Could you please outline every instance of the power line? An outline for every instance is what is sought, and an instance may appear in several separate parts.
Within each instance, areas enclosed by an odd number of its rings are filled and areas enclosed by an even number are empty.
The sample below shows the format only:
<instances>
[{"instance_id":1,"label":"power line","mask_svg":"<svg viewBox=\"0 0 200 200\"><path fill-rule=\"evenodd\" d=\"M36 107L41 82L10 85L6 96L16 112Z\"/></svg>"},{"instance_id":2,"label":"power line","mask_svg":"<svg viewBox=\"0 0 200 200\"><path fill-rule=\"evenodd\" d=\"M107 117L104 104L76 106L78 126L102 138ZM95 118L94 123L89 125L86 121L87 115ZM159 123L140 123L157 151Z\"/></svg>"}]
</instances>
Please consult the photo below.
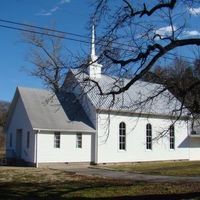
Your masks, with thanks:
<instances>
[{"instance_id":1,"label":"power line","mask_svg":"<svg viewBox=\"0 0 200 200\"><path fill-rule=\"evenodd\" d=\"M30 24L22 23L14 21L7 20L1 19L0 18L0 22L8 23L18 25L27 27L34 28L47 31L55 32L63 34L71 35L75 36L82 37L89 39L90 37L82 35L69 32L62 31L60 30L52 29L44 27L32 25Z\"/></svg>"},{"instance_id":2,"label":"power line","mask_svg":"<svg viewBox=\"0 0 200 200\"><path fill-rule=\"evenodd\" d=\"M22 28L14 27L0 24L0 27L11 29L16 30L27 32L37 34L45 35L53 37L57 37L58 38L70 40L80 42L86 43L90 43L90 42L78 39L71 38L59 35L56 35L48 33L41 32L32 30L30 30Z\"/></svg>"},{"instance_id":3,"label":"power line","mask_svg":"<svg viewBox=\"0 0 200 200\"><path fill-rule=\"evenodd\" d=\"M73 41L85 43L87 44L91 44L91 42L84 40L73 38L67 37L63 35L53 34L49 33L41 32L34 30L33 30L22 28L10 26L0 24L0 27L16 30L32 33L37 34L50 36ZM32 28L36 28L37 29L49 31L57 33L66 34L74 36L82 37L85 38L90 39L90 37L78 34L72 33L67 32L54 29L45 28L40 26L35 26L33 25L16 22L2 19L0 19L0 22L8 23L18 25ZM124 44L116 42L113 42L113 44L117 44L126 46L134 48L132 45ZM129 49L125 49L120 47L114 47L117 49L121 50L128 51L132 52L133 51ZM101 46L108 46L105 44L99 43L101 42L97 42L94 44ZM186 56L179 56L181 57L194 60L194 58ZM167 55L177 56L176 54L169 52L168 51ZM165 54L165 58L169 59L170 60L175 60L172 58L168 57L167 58ZM190 63L189 61L186 62Z\"/></svg>"},{"instance_id":4,"label":"power line","mask_svg":"<svg viewBox=\"0 0 200 200\"><path fill-rule=\"evenodd\" d=\"M26 29L20 28L9 26L4 25L0 24L0 27L7 28L9 29L22 31L31 33L44 35L52 37L56 37L59 38L73 41L80 42L88 44L91 44L91 42L86 41L78 39L71 38L63 36L56 35L42 32L30 30ZM120 50L128 51L132 52L132 51L128 49L116 48ZM165 55L166 56L162 56L166 59L171 60L175 60L172 58L168 57ZM98 44L99 45L103 46L107 46L108 45ZM193 63L188 61L187 61L189 63ZM174 56L176 56L175 53Z\"/></svg>"},{"instance_id":5,"label":"power line","mask_svg":"<svg viewBox=\"0 0 200 200\"><path fill-rule=\"evenodd\" d=\"M65 34L73 36L80 37L88 39L92 39L88 36L82 35L69 32L53 29L48 28L39 26L32 25L18 22L14 21L7 20L3 19L0 19L0 22L8 23L26 27L39 29L41 30L54 32L58 33ZM132 45L124 44L116 42L112 42L115 44L121 45L123 46L127 46L133 48L133 46ZM101 42L101 39L94 44L99 45L97 44ZM131 51L132 50L125 49L121 49L123 50ZM78 39L74 39L74 41L79 41ZM8 28L8 26L6 26L4 27ZM83 41L85 42L83 43L89 43L87 42ZM107 45L103 45L101 46L105 46ZM116 49L120 49L121 48L118 48ZM25 31L27 32L28 31L24 30ZM19 29L21 29L20 27ZM52 34L51 36L53 36ZM62 39L64 39L63 37ZM71 38L70 40L72 40ZM91 45L91 42L90 43Z\"/></svg>"},{"instance_id":6,"label":"power line","mask_svg":"<svg viewBox=\"0 0 200 200\"><path fill-rule=\"evenodd\" d=\"M88 44L91 44L91 42L89 41L82 40L68 37L60 35L57 35L49 33L41 32L33 30L32 30L21 28L10 26L0 24L0 27L11 29L21 31L32 33L37 34L44 35L48 36L55 37L59 38L73 41L80 42ZM132 50L120 48L118 47L115 48L117 49L127 51L133 52L132 51ZM96 45L108 47L107 46L106 44L95 43Z\"/></svg>"},{"instance_id":7,"label":"power line","mask_svg":"<svg viewBox=\"0 0 200 200\"><path fill-rule=\"evenodd\" d=\"M22 26L33 28L39 29L41 30L54 32L58 33L65 34L69 35L83 38L90 39L90 37L83 35L69 32L53 29L48 28L40 26L33 25L25 23L18 22L9 20L7 20L0 18L0 22L8 23L17 25ZM113 42L113 44L116 44L129 47L134 48L133 46L128 44L116 42ZM189 59L194 60L194 58L187 56L181 56L181 57ZM79 41L81 39L73 39L69 38L69 40L72 40L81 42L81 41L83 40ZM168 51L168 55L177 56L176 54L169 52ZM127 49L117 48L120 49L129 51L133 52L131 50ZM96 42L97 46L101 41L101 40ZM47 35L52 36L54 36L54 35L47 33ZM91 42L89 42L83 41L85 43L90 43L91 45ZM105 45L100 45L103 46L107 46ZM63 39L65 38L59 37ZM24 30L24 31L28 32L25 30ZM57 36L57 35L55 36L56 38ZM21 29L20 27L19 29Z\"/></svg>"},{"instance_id":8,"label":"power line","mask_svg":"<svg viewBox=\"0 0 200 200\"><path fill-rule=\"evenodd\" d=\"M29 24L17 22L16 21L12 21L3 19L0 18L0 22L8 23L22 26L33 28L39 29L41 30L54 32L64 34L70 35L74 36L81 37L89 39L92 39L88 36L82 35L81 34L77 34L69 32L59 30L47 28L45 27L37 26ZM132 47L134 46L126 44L115 42L113 42L113 43L126 46L131 47Z\"/></svg>"}]
</instances>

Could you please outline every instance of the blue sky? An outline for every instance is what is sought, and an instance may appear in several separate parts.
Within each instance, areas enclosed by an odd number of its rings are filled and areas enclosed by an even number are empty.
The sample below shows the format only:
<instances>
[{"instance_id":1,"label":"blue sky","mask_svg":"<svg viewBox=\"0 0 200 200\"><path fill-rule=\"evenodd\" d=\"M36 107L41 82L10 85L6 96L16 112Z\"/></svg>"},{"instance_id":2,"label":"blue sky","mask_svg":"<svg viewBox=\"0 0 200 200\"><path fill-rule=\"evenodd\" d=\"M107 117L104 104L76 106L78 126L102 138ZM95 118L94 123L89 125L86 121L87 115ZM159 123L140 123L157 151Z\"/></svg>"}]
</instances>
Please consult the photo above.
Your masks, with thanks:
<instances>
[{"instance_id":1,"label":"blue sky","mask_svg":"<svg viewBox=\"0 0 200 200\"><path fill-rule=\"evenodd\" d=\"M0 13L0 19L2 19L31 24L44 27L48 27L52 23L56 23L56 29L78 34L89 36L90 34L89 30L87 29L89 17L92 11L90 4L92 0L1 0ZM40 80L27 75L27 72L23 70L23 68L30 69L32 66L26 59L27 52L29 48L28 46L21 42L21 32L0 27L0 67L1 71L0 76L0 100L11 101L17 86L36 87L43 87L43 86ZM188 29L183 33L187 36L200 36L200 25L199 21L200 13L200 8L196 7L187 11L190 16L190 20L186 20ZM78 54L85 50L89 50L89 46L82 43L65 40L65 44L74 54ZM170 33L170 27L161 24L157 32L164 35ZM190 56L191 49L188 51L177 50L177 52L183 53ZM4 24L1 21L0 24Z\"/></svg>"},{"instance_id":2,"label":"blue sky","mask_svg":"<svg viewBox=\"0 0 200 200\"><path fill-rule=\"evenodd\" d=\"M48 27L49 24L56 23L56 28L63 31L81 34L84 35L89 35L88 31L86 28L88 23L89 15L91 11L91 8L88 0L1 0L0 13L0 19L4 19L23 23L27 23L36 25L41 26ZM38 87L42 87L40 80L30 76L23 70L23 67L27 68L31 67L30 63L26 61L26 57L28 49L27 45L21 42L21 33L18 31L8 29L0 27L0 53L0 66L1 70L0 77L0 99L3 100L11 101L15 90L17 86ZM66 41L65 45L70 46L70 50L75 53L82 48L83 44L78 43L70 41Z\"/></svg>"}]
</instances>

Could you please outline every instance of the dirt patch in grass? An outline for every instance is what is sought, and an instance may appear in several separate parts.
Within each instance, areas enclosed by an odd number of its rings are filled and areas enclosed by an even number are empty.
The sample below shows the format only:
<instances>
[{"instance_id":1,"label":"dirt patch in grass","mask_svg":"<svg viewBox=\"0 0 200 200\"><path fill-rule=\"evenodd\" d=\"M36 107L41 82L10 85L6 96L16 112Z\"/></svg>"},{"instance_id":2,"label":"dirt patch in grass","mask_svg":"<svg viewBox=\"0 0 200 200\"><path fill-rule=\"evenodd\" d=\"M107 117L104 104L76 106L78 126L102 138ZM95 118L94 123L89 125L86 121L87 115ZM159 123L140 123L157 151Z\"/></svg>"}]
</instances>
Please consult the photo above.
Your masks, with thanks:
<instances>
[{"instance_id":1,"label":"dirt patch in grass","mask_svg":"<svg viewBox=\"0 0 200 200\"><path fill-rule=\"evenodd\" d=\"M173 183L163 183L161 184L157 183L137 182L116 180L105 178L98 178L82 176L60 170L48 169L47 168L43 169L16 167L0 167L0 199L67 199L91 199L95 198L102 199L163 199L180 199L184 197L184 199L191 198L198 199L200 196L200 183L185 183L181 182Z\"/></svg>"},{"instance_id":2,"label":"dirt patch in grass","mask_svg":"<svg viewBox=\"0 0 200 200\"><path fill-rule=\"evenodd\" d=\"M106 165L106 168L114 169L116 170L132 172L139 173L157 175L177 176L189 176L187 177L194 176L200 176L200 162L198 161L177 161L175 162L157 162L137 163L130 164L114 165Z\"/></svg>"}]
</instances>

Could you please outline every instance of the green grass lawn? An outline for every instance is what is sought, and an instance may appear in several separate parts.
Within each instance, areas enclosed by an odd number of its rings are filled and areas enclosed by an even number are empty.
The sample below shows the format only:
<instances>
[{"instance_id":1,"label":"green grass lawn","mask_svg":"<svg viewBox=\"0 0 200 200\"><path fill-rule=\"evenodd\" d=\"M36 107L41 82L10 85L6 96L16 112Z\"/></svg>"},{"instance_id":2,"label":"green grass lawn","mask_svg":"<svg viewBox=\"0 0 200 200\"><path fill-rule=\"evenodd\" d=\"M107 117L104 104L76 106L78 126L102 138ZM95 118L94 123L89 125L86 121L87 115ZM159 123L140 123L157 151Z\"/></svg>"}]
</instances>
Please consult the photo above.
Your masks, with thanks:
<instances>
[{"instance_id":1,"label":"green grass lawn","mask_svg":"<svg viewBox=\"0 0 200 200\"><path fill-rule=\"evenodd\" d=\"M131 164L113 165L106 165L106 168L125 171L132 172L147 174L159 175L176 176L200 176L200 162L198 161L177 161L175 162L156 162L136 163Z\"/></svg>"},{"instance_id":2,"label":"green grass lawn","mask_svg":"<svg viewBox=\"0 0 200 200\"><path fill-rule=\"evenodd\" d=\"M61 170L57 170L40 168L38 169L34 168L12 167L0 167L0 199L49 199L91 199L95 198L102 199L136 199L134 200L153 199L155 200L160 199L196 199L194 200L200 199L200 183L186 183L182 182L166 183L158 183L136 182L116 180L101 178L89 177L81 176Z\"/></svg>"}]
</instances>

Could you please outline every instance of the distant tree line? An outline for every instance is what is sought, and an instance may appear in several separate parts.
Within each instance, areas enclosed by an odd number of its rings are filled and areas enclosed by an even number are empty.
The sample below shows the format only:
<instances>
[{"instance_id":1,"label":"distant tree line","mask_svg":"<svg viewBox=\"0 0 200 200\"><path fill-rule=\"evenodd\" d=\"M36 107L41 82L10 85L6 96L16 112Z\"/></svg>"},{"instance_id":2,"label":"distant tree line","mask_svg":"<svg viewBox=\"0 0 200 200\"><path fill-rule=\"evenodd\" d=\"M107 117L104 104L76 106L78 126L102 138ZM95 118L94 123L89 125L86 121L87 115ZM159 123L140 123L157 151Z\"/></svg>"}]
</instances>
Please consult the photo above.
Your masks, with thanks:
<instances>
[{"instance_id":1,"label":"distant tree line","mask_svg":"<svg viewBox=\"0 0 200 200\"><path fill-rule=\"evenodd\" d=\"M10 104L10 103L4 101L0 101L0 157L3 150L4 150L5 144L5 137L4 128L5 128L8 115L8 111Z\"/></svg>"},{"instance_id":2,"label":"distant tree line","mask_svg":"<svg viewBox=\"0 0 200 200\"><path fill-rule=\"evenodd\" d=\"M11 105L9 103L4 101L0 101L0 125L1 127L5 127L8 114L9 105Z\"/></svg>"},{"instance_id":3,"label":"distant tree line","mask_svg":"<svg viewBox=\"0 0 200 200\"><path fill-rule=\"evenodd\" d=\"M142 79L145 81L162 84L169 89L170 92L174 95L182 102L184 102L184 105L194 114L200 114L200 63L200 59L196 59L192 62L189 62L185 59L176 57L171 63L166 66L157 66L152 70L146 74L145 75Z\"/></svg>"}]
</instances>

